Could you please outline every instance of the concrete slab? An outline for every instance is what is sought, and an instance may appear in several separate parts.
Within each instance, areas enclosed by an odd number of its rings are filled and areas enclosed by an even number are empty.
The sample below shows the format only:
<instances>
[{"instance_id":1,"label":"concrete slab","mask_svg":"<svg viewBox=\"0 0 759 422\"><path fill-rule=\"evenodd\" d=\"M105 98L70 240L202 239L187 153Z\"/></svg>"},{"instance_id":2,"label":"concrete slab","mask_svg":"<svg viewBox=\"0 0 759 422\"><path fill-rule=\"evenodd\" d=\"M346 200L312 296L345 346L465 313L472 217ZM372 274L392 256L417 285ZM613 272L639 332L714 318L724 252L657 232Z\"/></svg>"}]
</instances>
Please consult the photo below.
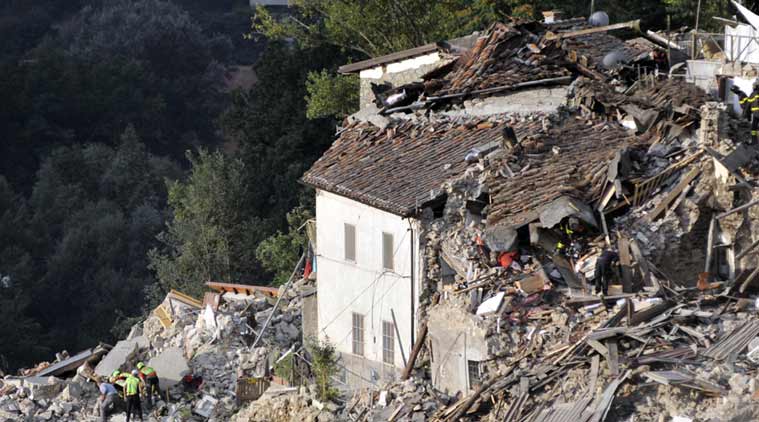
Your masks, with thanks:
<instances>
[{"instance_id":1,"label":"concrete slab","mask_svg":"<svg viewBox=\"0 0 759 422\"><path fill-rule=\"evenodd\" d=\"M182 377L191 372L184 357L182 349L177 347L165 349L162 353L150 360L147 365L155 369L158 374L161 388L164 389L169 388L181 382Z\"/></svg>"},{"instance_id":2,"label":"concrete slab","mask_svg":"<svg viewBox=\"0 0 759 422\"><path fill-rule=\"evenodd\" d=\"M135 353L137 351L138 343L136 340L123 340L118 342L115 346L100 362L95 369L95 374L99 376L110 376L113 371L122 369L122 367Z\"/></svg>"},{"instance_id":3,"label":"concrete slab","mask_svg":"<svg viewBox=\"0 0 759 422\"><path fill-rule=\"evenodd\" d=\"M60 379L50 376L52 377L26 377L23 383L25 387L29 389L30 393L30 398L33 400L50 400L57 396L64 388L65 384Z\"/></svg>"}]
</instances>

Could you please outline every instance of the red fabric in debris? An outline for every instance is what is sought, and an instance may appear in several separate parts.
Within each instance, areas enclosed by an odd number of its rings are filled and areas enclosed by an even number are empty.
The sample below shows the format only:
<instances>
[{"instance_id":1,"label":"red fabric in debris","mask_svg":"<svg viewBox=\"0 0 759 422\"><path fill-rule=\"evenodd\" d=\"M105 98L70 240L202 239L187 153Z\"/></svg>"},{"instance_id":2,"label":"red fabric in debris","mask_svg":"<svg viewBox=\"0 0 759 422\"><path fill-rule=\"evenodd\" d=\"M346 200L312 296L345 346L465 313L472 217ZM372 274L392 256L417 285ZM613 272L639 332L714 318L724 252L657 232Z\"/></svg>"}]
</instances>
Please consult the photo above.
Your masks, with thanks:
<instances>
[{"instance_id":1,"label":"red fabric in debris","mask_svg":"<svg viewBox=\"0 0 759 422\"><path fill-rule=\"evenodd\" d=\"M304 270L303 278L308 278L312 271L312 264L311 260L307 260Z\"/></svg>"},{"instance_id":2,"label":"red fabric in debris","mask_svg":"<svg viewBox=\"0 0 759 422\"><path fill-rule=\"evenodd\" d=\"M517 255L517 252L513 251L515 252L505 252L500 255L498 259L498 261L501 267L508 268L511 264Z\"/></svg>"}]
</instances>

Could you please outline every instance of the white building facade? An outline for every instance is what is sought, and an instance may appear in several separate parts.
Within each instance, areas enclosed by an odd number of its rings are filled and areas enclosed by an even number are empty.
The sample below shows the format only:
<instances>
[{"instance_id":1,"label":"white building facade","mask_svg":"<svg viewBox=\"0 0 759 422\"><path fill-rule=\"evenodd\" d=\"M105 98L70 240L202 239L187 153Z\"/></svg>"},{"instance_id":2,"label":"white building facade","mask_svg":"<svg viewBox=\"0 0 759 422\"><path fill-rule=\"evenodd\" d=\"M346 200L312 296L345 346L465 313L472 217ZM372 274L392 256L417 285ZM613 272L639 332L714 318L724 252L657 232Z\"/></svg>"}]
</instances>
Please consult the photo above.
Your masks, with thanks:
<instances>
[{"instance_id":1,"label":"white building facade","mask_svg":"<svg viewBox=\"0 0 759 422\"><path fill-rule=\"evenodd\" d=\"M321 340L329 340L341 355L346 383L352 386L370 385L397 378L404 365L404 354L407 359L418 328L417 312L423 261L419 257L419 222L412 218L405 218L323 190L318 190L316 195L318 295L318 332Z\"/></svg>"}]
</instances>

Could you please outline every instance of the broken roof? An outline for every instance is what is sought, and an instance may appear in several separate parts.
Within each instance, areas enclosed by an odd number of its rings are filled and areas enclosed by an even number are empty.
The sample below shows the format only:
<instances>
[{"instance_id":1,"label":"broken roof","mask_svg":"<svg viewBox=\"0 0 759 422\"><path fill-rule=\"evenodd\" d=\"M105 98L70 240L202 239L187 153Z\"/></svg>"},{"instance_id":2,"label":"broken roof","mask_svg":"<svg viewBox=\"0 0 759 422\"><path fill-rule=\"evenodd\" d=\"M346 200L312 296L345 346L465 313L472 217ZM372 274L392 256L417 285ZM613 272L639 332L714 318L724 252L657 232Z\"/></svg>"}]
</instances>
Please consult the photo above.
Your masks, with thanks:
<instances>
[{"instance_id":1,"label":"broken roof","mask_svg":"<svg viewBox=\"0 0 759 422\"><path fill-rule=\"evenodd\" d=\"M589 203L600 195L606 178L608 161L622 148L646 142L641 138L631 135L629 131L619 124L573 116L566 119L557 126L535 130L533 126L516 125L515 130L520 140L518 146L500 160L491 164L491 171L486 182L490 191L491 203L488 213L488 224L503 224L518 227L539 219L541 214L555 201L563 197L573 198ZM511 177L502 170L510 161L522 168Z\"/></svg>"},{"instance_id":2,"label":"broken roof","mask_svg":"<svg viewBox=\"0 0 759 422\"><path fill-rule=\"evenodd\" d=\"M443 46L448 45L461 48L469 49L480 34L476 31L475 33L440 43L431 43L396 52L341 66L337 69L340 74L349 74L359 72L363 70L385 65L412 58L432 53L437 51L444 50Z\"/></svg>"},{"instance_id":3,"label":"broken roof","mask_svg":"<svg viewBox=\"0 0 759 422\"><path fill-rule=\"evenodd\" d=\"M429 93L435 95L445 95L517 84L527 82L570 76L571 72L564 65L563 52L552 45L543 48L537 47L538 37L524 26L496 23L491 28L487 36L478 39L471 51L459 59L451 72L440 79L428 81Z\"/></svg>"},{"instance_id":4,"label":"broken roof","mask_svg":"<svg viewBox=\"0 0 759 422\"><path fill-rule=\"evenodd\" d=\"M412 215L417 207L432 199L430 192L440 189L441 182L464 171L467 166L464 157L473 148L499 139L504 125L476 119L460 119L431 122L400 121L384 130L367 123L353 124L343 131L333 145L303 176L302 181L307 184L402 216Z\"/></svg>"}]
</instances>

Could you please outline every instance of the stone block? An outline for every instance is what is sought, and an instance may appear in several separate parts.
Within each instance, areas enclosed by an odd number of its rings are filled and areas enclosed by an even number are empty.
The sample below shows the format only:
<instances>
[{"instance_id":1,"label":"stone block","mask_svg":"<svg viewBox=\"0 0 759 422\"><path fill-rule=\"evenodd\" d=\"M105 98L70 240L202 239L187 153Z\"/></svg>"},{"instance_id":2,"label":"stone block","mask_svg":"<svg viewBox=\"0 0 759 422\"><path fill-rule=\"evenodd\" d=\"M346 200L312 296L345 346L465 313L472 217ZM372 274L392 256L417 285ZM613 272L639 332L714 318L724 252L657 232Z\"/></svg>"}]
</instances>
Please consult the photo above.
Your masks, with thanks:
<instances>
[{"instance_id":1,"label":"stone block","mask_svg":"<svg viewBox=\"0 0 759 422\"><path fill-rule=\"evenodd\" d=\"M24 386L30 390L30 398L35 401L46 400L50 400L57 396L63 389L65 385L61 380L55 377L28 377L24 379Z\"/></svg>"},{"instance_id":2,"label":"stone block","mask_svg":"<svg viewBox=\"0 0 759 422\"><path fill-rule=\"evenodd\" d=\"M155 369L158 374L161 387L163 389L169 388L181 382L182 377L191 372L183 355L182 349L177 347L165 349L162 353L150 360L147 365Z\"/></svg>"},{"instance_id":3,"label":"stone block","mask_svg":"<svg viewBox=\"0 0 759 422\"><path fill-rule=\"evenodd\" d=\"M138 346L138 342L137 338L132 340L123 340L118 342L115 346L100 362L95 369L95 374L99 376L110 376L113 371L118 370L122 370L126 362L133 357L137 350Z\"/></svg>"}]
</instances>

